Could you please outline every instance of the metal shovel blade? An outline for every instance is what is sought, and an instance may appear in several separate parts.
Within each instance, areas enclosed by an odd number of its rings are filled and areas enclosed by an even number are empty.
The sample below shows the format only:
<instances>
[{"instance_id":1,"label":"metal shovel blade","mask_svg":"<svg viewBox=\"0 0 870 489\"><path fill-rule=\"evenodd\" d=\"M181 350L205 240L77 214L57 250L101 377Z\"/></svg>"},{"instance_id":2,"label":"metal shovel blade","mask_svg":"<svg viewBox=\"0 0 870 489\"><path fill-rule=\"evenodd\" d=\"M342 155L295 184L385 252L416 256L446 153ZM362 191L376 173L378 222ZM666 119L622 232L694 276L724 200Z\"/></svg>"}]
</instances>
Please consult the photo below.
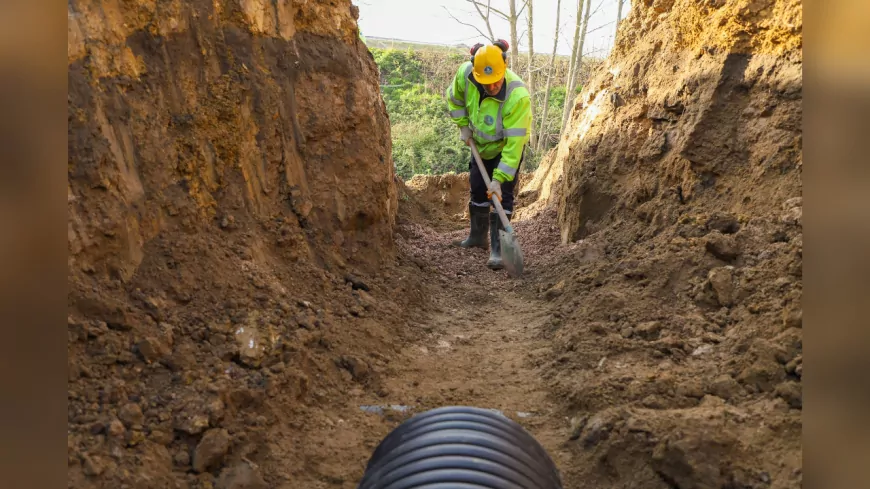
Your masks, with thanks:
<instances>
[{"instance_id":1,"label":"metal shovel blade","mask_svg":"<svg viewBox=\"0 0 870 489\"><path fill-rule=\"evenodd\" d=\"M499 237L501 248L502 262L509 275L514 278L520 277L523 272L523 257L522 252L514 234L507 232L503 230L499 230Z\"/></svg>"}]
</instances>

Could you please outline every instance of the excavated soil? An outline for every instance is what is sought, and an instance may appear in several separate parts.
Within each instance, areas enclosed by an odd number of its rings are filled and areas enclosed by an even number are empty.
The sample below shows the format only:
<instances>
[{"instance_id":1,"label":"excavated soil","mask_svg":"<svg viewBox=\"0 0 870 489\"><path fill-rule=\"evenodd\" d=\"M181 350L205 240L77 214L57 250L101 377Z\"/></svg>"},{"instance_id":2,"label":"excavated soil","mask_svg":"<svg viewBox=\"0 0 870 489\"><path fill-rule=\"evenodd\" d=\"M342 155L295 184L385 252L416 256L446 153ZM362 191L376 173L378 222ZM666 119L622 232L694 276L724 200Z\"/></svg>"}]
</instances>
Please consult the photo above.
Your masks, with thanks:
<instances>
[{"instance_id":1,"label":"excavated soil","mask_svg":"<svg viewBox=\"0 0 870 489\"><path fill-rule=\"evenodd\" d=\"M557 462L567 487L799 487L801 479L800 312L781 307L800 290L792 255L800 227L777 218L745 225L694 220L619 258L608 248L614 237L606 234L562 247L554 208L518 224L528 271L523 281L484 268L485 250L460 250L449 245L466 230L438 231L424 221L399 225L396 244L404 266L381 279L366 279L369 293L348 287L343 293L350 310L347 319L317 312L341 300L327 294L287 306L299 323L280 349L283 353L257 366L239 358L192 354L181 368L173 363L185 353L130 371L128 385L144 381L139 394L130 395L121 378L80 393L85 396L128 396L114 421L74 419L94 444L83 449L84 471L105 462L107 473L71 480L71 487L157 487L207 487L354 488L375 445L406 416L432 407L461 404L497 409L529 429ZM708 268L724 273L730 266L710 253L709 238L740 236L741 253L765 254L771 265L761 274L732 273L731 286L694 280L700 270ZM425 301L407 301L411 296L390 287L422 279ZM200 326L201 341L213 343L228 333ZM412 310L400 330L389 327L388 316L400 314ZM124 334L111 328L87 342L97 344ZM702 295L699 306L678 298L681 291ZM769 326L758 319L787 311ZM681 238L687 231L709 239ZM718 301L742 303L731 310ZM279 312L266 316L281 324ZM240 299L239 309L255 309Z\"/></svg>"},{"instance_id":2,"label":"excavated soil","mask_svg":"<svg viewBox=\"0 0 870 489\"><path fill-rule=\"evenodd\" d=\"M801 13L796 1L640 2L624 22L614 54L579 96L565 135L534 175L524 175L515 225L527 264L522 280L484 268L488 252L449 246L468 231L466 175L419 177L403 183L392 174L387 114L378 96L376 67L357 36L354 8L347 2L79 2L69 4L69 283L68 486L78 488L292 489L355 487L376 444L405 417L427 408L460 403L499 410L528 428L557 462L567 488L783 489L801 487L802 382Z\"/></svg>"}]
</instances>

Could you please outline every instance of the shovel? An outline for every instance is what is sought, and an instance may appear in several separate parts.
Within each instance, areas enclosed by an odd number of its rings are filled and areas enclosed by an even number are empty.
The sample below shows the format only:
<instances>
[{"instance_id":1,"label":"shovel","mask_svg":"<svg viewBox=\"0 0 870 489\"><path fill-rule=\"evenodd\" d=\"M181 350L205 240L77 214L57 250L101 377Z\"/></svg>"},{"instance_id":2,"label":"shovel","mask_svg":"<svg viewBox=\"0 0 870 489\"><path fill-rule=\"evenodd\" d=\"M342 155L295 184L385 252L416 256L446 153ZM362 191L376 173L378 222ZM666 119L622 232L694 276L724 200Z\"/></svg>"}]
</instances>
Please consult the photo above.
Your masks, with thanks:
<instances>
[{"instance_id":1,"label":"shovel","mask_svg":"<svg viewBox=\"0 0 870 489\"><path fill-rule=\"evenodd\" d=\"M514 278L521 277L523 270L523 256L512 227L506 215L499 199L497 195L493 194L491 198L505 230L499 230L499 239L501 247L502 262L509 275ZM479 154L473 139L469 139L469 145L486 186L489 188L490 180L486 169Z\"/></svg>"}]
</instances>

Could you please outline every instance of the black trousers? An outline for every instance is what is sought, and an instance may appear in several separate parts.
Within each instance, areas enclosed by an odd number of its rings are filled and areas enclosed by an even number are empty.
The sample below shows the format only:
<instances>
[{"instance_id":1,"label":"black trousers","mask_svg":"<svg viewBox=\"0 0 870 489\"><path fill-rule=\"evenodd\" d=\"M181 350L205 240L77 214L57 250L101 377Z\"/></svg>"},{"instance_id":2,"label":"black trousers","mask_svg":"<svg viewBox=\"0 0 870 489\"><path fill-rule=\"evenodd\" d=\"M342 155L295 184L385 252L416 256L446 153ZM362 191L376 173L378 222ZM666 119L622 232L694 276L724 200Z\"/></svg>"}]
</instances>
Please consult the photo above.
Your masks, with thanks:
<instances>
[{"instance_id":1,"label":"black trousers","mask_svg":"<svg viewBox=\"0 0 870 489\"><path fill-rule=\"evenodd\" d=\"M472 205L484 207L491 205L491 201L487 196L488 189L481 174L472 154L469 167L470 175L470 187L471 201ZM514 191L519 182L520 170L523 162L525 151L524 151L515 176L512 181L501 184L502 198L501 202L506 214L511 214L514 206ZM491 181L493 172L500 162L501 154L492 159L482 159L483 164Z\"/></svg>"}]
</instances>

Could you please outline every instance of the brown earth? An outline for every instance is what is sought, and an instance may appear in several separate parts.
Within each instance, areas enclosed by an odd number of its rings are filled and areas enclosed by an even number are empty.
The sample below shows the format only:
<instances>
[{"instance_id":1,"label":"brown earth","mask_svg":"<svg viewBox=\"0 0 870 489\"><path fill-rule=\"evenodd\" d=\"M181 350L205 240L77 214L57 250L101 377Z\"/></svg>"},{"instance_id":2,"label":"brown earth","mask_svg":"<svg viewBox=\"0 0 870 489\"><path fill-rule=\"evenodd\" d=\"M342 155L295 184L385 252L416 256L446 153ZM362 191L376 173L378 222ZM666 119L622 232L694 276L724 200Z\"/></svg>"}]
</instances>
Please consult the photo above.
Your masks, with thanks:
<instances>
[{"instance_id":1,"label":"brown earth","mask_svg":"<svg viewBox=\"0 0 870 489\"><path fill-rule=\"evenodd\" d=\"M451 403L499 409L528 428L553 456L568 488L789 488L801 486L802 266L800 4L786 1L639 1L621 29L618 48L580 96L561 144L523 184L516 226L528 270L521 281L484 268L487 251L453 249L448 242L466 233L467 176L419 177L403 183L393 176L386 112L378 95L376 66L356 36L355 9L347 2L82 2L69 4L69 291L68 486L79 488L354 488L375 445L411 412Z\"/></svg>"}]
</instances>

